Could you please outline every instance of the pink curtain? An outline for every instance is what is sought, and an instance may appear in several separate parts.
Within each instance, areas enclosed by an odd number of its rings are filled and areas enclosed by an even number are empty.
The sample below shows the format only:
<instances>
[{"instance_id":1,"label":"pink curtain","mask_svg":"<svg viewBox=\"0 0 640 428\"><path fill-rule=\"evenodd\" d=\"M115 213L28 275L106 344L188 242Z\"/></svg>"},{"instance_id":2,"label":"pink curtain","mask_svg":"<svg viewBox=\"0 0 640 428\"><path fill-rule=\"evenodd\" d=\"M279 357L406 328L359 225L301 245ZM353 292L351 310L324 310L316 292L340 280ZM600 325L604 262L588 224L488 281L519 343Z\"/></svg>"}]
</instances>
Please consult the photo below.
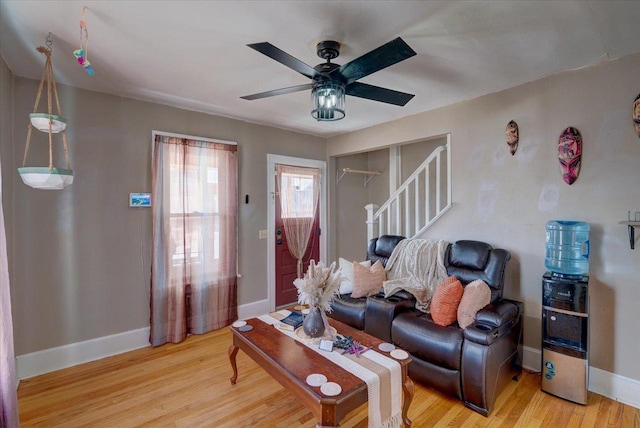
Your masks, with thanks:
<instances>
[{"instance_id":1,"label":"pink curtain","mask_svg":"<svg viewBox=\"0 0 640 428\"><path fill-rule=\"evenodd\" d=\"M285 230L289 252L297 261L297 278L303 278L303 257L307 250L315 219L319 199L322 170L315 168L276 164L276 180L280 197L281 216Z\"/></svg>"},{"instance_id":2,"label":"pink curtain","mask_svg":"<svg viewBox=\"0 0 640 428\"><path fill-rule=\"evenodd\" d=\"M162 136L155 136L152 175L152 223L153 233L151 292L151 322L150 343L155 346L168 342L176 343L185 339L188 334L201 334L226 326L237 318L237 149L235 145L206 142Z\"/></svg>"},{"instance_id":3,"label":"pink curtain","mask_svg":"<svg viewBox=\"0 0 640 428\"><path fill-rule=\"evenodd\" d=\"M7 428L19 427L18 402L16 388L17 387L15 371L12 315L8 266L5 228L1 192L2 185L0 177L0 323L0 427Z\"/></svg>"}]
</instances>

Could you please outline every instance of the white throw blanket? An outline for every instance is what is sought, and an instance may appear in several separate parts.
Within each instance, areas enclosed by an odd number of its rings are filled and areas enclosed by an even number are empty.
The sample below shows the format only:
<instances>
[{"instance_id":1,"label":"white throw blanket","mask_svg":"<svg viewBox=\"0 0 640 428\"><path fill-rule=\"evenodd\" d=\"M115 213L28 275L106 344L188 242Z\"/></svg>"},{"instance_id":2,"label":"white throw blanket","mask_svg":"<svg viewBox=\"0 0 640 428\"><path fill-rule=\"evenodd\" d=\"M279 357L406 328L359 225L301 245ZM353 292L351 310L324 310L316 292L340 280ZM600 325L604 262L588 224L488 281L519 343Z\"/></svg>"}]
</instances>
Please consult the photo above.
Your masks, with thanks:
<instances>
[{"instance_id":1,"label":"white throw blanket","mask_svg":"<svg viewBox=\"0 0 640 428\"><path fill-rule=\"evenodd\" d=\"M444 261L444 253L449 243L443 240L435 241L423 239L404 239L397 244L386 265L387 279L383 284L386 298L402 289L416 296L416 308L424 312L429 312L429 305L438 284L448 277Z\"/></svg>"}]
</instances>

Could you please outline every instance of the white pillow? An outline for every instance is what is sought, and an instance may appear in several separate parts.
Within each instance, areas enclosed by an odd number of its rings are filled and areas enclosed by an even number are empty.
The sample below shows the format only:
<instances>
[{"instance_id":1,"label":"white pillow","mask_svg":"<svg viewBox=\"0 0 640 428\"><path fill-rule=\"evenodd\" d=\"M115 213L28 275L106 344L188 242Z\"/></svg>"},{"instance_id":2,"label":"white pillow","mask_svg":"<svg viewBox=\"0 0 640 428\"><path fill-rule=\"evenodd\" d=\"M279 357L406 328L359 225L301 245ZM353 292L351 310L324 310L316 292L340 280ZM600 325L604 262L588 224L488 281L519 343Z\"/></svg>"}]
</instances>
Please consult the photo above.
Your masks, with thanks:
<instances>
[{"instance_id":1,"label":"white pillow","mask_svg":"<svg viewBox=\"0 0 640 428\"><path fill-rule=\"evenodd\" d=\"M352 294L354 287L353 283L354 279L354 272L352 262L348 260L343 258L339 258L339 264L341 275L339 291L340 294ZM371 268L371 260L367 260L359 263L366 268Z\"/></svg>"}]
</instances>

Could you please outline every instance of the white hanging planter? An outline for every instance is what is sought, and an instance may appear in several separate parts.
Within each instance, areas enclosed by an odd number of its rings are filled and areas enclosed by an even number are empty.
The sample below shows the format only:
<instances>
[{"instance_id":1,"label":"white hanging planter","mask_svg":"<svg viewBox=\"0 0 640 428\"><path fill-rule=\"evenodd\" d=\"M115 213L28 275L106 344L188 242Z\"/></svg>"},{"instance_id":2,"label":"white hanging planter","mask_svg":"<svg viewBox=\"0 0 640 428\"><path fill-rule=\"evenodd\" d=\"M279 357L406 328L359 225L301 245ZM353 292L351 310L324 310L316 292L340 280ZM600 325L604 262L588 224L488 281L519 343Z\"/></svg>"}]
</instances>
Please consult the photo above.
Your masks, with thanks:
<instances>
[{"instance_id":1,"label":"white hanging planter","mask_svg":"<svg viewBox=\"0 0 640 428\"><path fill-rule=\"evenodd\" d=\"M18 171L24 184L35 189L50 190L61 190L73 183L74 175L70 165L66 134L66 120L62 115L56 87L51 59L51 43L49 39L51 32L47 38L47 48L40 46L35 49L46 56L45 67L37 94L33 112L29 115L30 121L28 126L22 167ZM32 131L34 127L40 131L48 134L49 152L49 167L26 167ZM66 164L66 169L54 168L52 134L59 133L62 138L63 147ZM44 86L45 79L47 83L47 113L37 112ZM53 100L57 108L57 115L52 113ZM55 98L52 100L52 93Z\"/></svg>"},{"instance_id":2,"label":"white hanging planter","mask_svg":"<svg viewBox=\"0 0 640 428\"><path fill-rule=\"evenodd\" d=\"M66 129L66 118L54 114L40 113L30 113L30 121L33 126L40 131L48 133L49 131L49 125L51 120L51 133L58 133Z\"/></svg>"},{"instance_id":3,"label":"white hanging planter","mask_svg":"<svg viewBox=\"0 0 640 428\"><path fill-rule=\"evenodd\" d=\"M58 168L49 169L49 167L22 167L17 169L25 185L27 185L35 189L50 190L60 190L68 186L73 183L73 170Z\"/></svg>"}]
</instances>

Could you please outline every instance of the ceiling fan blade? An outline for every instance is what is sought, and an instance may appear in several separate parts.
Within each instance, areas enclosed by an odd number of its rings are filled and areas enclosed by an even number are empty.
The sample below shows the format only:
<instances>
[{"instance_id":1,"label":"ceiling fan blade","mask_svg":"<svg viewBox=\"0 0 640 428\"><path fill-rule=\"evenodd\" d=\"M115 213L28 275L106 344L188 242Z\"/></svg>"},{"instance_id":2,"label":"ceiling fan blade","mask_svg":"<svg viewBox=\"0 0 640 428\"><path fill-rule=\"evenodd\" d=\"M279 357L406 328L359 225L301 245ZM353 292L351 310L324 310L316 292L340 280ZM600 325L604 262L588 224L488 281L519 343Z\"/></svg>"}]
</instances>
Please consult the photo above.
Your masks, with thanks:
<instances>
[{"instance_id":1,"label":"ceiling fan blade","mask_svg":"<svg viewBox=\"0 0 640 428\"><path fill-rule=\"evenodd\" d=\"M268 97L301 91L308 90L313 88L313 83L309 83L307 84L299 85L291 87L278 89L254 94L240 97L243 99L250 100L254 100Z\"/></svg>"},{"instance_id":2,"label":"ceiling fan blade","mask_svg":"<svg viewBox=\"0 0 640 428\"><path fill-rule=\"evenodd\" d=\"M267 42L248 44L247 46L273 59L307 77L312 78L316 73L313 67L310 66L294 57L271 44Z\"/></svg>"},{"instance_id":3,"label":"ceiling fan blade","mask_svg":"<svg viewBox=\"0 0 640 428\"><path fill-rule=\"evenodd\" d=\"M348 63L343 65L338 69L338 73L345 79L345 84L350 84L361 78L416 55L416 52L404 42L402 38L399 37L359 57Z\"/></svg>"},{"instance_id":4,"label":"ceiling fan blade","mask_svg":"<svg viewBox=\"0 0 640 428\"><path fill-rule=\"evenodd\" d=\"M372 100L400 106L406 105L415 95L362 83L358 82L354 82L346 87L345 92L349 95Z\"/></svg>"}]
</instances>

